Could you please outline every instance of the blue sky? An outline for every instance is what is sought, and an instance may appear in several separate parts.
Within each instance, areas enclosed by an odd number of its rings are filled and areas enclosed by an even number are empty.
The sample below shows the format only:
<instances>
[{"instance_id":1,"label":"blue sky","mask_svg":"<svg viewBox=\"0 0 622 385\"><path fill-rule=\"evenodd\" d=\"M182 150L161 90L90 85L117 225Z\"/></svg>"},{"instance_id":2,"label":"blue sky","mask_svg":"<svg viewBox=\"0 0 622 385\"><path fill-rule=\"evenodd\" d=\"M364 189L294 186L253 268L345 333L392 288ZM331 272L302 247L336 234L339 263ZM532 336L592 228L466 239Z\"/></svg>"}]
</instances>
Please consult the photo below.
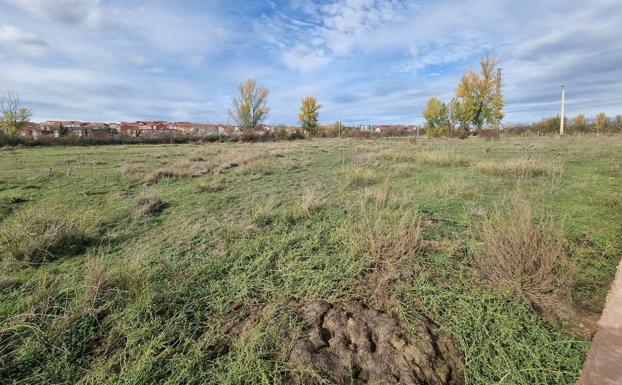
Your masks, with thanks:
<instances>
[{"instance_id":1,"label":"blue sky","mask_svg":"<svg viewBox=\"0 0 622 385\"><path fill-rule=\"evenodd\" d=\"M612 115L622 112L622 0L523 0L401 1L397 0L265 1L49 0L0 0L0 89L16 90L34 113L34 120L71 119L104 121L151 120L226 122L228 105L238 83L249 77L270 88L270 123L295 123L301 97L312 94L324 105L319 118L324 124L338 120L353 124L394 123L421 123L421 110L430 96L437 96L449 101L462 72L476 67L479 56L495 52L501 60L505 78L506 122L526 122L558 113L561 83L567 84L567 114L606 112Z\"/></svg>"}]
</instances>

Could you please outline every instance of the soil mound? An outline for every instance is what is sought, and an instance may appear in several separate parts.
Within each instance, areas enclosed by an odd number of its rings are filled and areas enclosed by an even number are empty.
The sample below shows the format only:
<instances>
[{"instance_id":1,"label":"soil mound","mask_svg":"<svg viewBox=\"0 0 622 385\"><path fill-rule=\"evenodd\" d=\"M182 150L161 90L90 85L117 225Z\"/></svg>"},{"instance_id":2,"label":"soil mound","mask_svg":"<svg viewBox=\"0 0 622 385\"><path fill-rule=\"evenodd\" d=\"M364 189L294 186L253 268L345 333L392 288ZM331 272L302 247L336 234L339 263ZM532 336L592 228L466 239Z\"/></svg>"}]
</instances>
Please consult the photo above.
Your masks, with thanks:
<instances>
[{"instance_id":1,"label":"soil mound","mask_svg":"<svg viewBox=\"0 0 622 385\"><path fill-rule=\"evenodd\" d=\"M380 311L369 308L360 303L333 304L323 301L316 301L301 307L299 315L308 327L305 331L305 335L296 342L289 356L289 362L297 367L313 369L317 374L338 384L402 384L457 385L464 383L464 368L457 350L449 337L437 331L431 323L420 320L414 335L398 319ZM307 384L315 382L312 375L303 373L289 374L285 380L285 384Z\"/></svg>"}]
</instances>

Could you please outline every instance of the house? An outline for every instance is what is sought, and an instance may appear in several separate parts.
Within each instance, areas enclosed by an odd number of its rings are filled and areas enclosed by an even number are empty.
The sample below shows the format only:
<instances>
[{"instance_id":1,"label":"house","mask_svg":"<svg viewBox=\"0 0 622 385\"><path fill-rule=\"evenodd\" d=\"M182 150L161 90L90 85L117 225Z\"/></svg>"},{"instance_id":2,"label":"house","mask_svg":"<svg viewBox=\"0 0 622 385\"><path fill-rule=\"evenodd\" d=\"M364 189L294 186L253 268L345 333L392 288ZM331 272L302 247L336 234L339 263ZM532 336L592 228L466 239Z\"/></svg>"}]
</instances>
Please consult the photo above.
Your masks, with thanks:
<instances>
[{"instance_id":1,"label":"house","mask_svg":"<svg viewBox=\"0 0 622 385\"><path fill-rule=\"evenodd\" d=\"M25 137L31 137L37 139L43 137L50 137L54 136L54 131L37 123L30 122L20 131L20 136Z\"/></svg>"}]
</instances>

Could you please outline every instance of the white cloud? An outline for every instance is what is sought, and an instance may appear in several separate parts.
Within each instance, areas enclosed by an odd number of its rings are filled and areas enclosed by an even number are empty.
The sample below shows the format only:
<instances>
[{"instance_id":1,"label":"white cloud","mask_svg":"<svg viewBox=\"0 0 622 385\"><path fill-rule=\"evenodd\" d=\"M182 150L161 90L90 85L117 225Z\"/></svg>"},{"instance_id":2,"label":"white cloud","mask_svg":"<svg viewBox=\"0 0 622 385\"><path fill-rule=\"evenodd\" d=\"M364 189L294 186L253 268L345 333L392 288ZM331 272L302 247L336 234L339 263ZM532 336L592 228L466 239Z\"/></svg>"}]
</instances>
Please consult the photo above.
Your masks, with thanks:
<instances>
[{"instance_id":1,"label":"white cloud","mask_svg":"<svg viewBox=\"0 0 622 385\"><path fill-rule=\"evenodd\" d=\"M2 47L10 54L17 52L27 56L38 57L43 55L49 47L49 44L41 37L34 33L22 30L14 26L8 25L0 25L0 47Z\"/></svg>"},{"instance_id":2,"label":"white cloud","mask_svg":"<svg viewBox=\"0 0 622 385\"><path fill-rule=\"evenodd\" d=\"M98 25L101 20L101 15L99 7L99 0L5 0L8 2L38 17L49 19L59 22L71 24Z\"/></svg>"}]
</instances>

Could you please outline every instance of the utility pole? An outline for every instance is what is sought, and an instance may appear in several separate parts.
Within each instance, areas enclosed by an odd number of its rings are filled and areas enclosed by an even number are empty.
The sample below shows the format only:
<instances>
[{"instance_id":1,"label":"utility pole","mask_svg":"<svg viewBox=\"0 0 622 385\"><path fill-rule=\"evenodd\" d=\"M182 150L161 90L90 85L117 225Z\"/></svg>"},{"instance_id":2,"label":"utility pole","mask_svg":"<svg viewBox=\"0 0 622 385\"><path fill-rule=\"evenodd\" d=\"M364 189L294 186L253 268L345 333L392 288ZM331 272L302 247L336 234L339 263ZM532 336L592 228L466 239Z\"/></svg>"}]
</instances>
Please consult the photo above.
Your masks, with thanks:
<instances>
[{"instance_id":1,"label":"utility pole","mask_svg":"<svg viewBox=\"0 0 622 385\"><path fill-rule=\"evenodd\" d=\"M564 120L565 94L565 87L563 84L561 87L562 92L561 97L561 106L560 125L560 136L562 136L564 132Z\"/></svg>"}]
</instances>

